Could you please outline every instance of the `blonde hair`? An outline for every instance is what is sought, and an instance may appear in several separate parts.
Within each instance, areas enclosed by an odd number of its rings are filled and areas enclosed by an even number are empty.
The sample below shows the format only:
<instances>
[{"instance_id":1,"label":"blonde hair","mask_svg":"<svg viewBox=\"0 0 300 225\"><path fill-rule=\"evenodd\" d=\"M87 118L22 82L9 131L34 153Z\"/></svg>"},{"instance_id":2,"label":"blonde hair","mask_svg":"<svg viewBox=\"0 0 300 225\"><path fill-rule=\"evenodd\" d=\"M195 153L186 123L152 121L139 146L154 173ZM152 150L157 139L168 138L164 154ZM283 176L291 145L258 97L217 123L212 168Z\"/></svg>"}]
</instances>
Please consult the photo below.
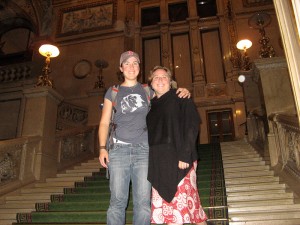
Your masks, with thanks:
<instances>
[{"instance_id":1,"label":"blonde hair","mask_svg":"<svg viewBox=\"0 0 300 225\"><path fill-rule=\"evenodd\" d=\"M162 66L155 66L150 72L150 74L148 78L148 82L151 83L154 77L154 75L155 71L160 69L164 70L167 74L168 78L169 77L171 83L172 79L172 74L170 69L166 67Z\"/></svg>"}]
</instances>

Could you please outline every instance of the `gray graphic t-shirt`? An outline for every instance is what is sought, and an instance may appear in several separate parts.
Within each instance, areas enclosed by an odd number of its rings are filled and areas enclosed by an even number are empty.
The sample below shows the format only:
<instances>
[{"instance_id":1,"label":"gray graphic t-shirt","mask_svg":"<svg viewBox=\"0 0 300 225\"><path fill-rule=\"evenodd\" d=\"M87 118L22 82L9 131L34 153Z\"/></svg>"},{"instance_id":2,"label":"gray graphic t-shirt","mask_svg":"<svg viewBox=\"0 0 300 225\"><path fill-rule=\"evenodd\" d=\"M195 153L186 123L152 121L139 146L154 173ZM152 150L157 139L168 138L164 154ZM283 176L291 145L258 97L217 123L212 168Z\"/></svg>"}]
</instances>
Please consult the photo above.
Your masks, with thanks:
<instances>
[{"instance_id":1,"label":"gray graphic t-shirt","mask_svg":"<svg viewBox=\"0 0 300 225\"><path fill-rule=\"evenodd\" d=\"M117 126L116 129L116 139L124 142L136 144L141 143L148 143L148 136L146 124L146 116L149 110L149 107L146 93L142 85L139 83L132 87L119 86L119 90L117 94L116 101L116 112L114 117L114 121ZM111 96L112 88L110 87L106 93L105 98L111 101ZM153 93L151 91L151 96Z\"/></svg>"}]
</instances>

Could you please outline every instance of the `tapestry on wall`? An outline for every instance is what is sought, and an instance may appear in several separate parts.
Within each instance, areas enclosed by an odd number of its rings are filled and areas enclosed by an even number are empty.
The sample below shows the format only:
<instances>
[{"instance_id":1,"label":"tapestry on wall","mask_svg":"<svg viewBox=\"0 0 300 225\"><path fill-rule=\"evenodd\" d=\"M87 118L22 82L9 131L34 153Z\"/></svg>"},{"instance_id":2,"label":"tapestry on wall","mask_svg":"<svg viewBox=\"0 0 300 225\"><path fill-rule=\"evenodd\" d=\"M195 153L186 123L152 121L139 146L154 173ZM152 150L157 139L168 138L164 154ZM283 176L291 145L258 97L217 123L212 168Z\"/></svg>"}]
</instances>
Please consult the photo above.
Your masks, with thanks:
<instances>
[{"instance_id":1,"label":"tapestry on wall","mask_svg":"<svg viewBox=\"0 0 300 225\"><path fill-rule=\"evenodd\" d=\"M58 37L73 35L105 29L113 27L114 22L116 17L116 1L106 1L108 2L94 3L81 5L79 6L71 7L60 10L60 17L58 29L57 34Z\"/></svg>"}]
</instances>

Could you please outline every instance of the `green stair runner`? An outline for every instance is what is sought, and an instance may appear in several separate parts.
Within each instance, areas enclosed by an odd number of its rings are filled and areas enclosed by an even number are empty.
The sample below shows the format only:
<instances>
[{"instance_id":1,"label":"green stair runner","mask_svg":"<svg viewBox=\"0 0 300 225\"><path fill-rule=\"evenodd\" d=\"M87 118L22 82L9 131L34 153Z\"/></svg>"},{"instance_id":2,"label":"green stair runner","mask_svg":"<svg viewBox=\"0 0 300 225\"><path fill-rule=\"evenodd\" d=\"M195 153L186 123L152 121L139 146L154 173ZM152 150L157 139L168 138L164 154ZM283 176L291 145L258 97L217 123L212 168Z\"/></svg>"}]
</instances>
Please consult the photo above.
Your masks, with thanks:
<instances>
[{"instance_id":1,"label":"green stair runner","mask_svg":"<svg viewBox=\"0 0 300 225\"><path fill-rule=\"evenodd\" d=\"M105 177L105 170L102 170L94 173L91 177L85 177L85 182L75 182L75 188L64 188L64 194L51 196L51 202L47 203L36 203L36 211L29 213L17 213L17 224L27 225L64 224L70 225L91 224L106 224L106 213L109 203L110 194L108 181ZM204 145L199 145L198 149L200 160L198 164L197 175L197 180L201 202L204 209L209 219L207 223L218 225L228 225L228 217L225 186L221 153L219 144L206 144ZM130 199L126 215L126 223L131 225L132 219L132 199L130 195Z\"/></svg>"}]
</instances>

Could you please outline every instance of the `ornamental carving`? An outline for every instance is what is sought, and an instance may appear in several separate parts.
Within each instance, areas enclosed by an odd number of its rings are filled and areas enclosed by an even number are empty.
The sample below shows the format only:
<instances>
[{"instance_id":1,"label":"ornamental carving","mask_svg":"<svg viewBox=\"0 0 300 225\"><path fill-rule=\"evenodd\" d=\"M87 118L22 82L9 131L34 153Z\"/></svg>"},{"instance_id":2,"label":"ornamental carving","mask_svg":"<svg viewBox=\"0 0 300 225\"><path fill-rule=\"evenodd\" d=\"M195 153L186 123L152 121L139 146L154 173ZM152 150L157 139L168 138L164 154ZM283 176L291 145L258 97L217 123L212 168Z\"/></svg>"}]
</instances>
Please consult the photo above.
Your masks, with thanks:
<instances>
[{"instance_id":1,"label":"ornamental carving","mask_svg":"<svg viewBox=\"0 0 300 225\"><path fill-rule=\"evenodd\" d=\"M225 96L226 96L226 87L225 85L219 86L221 85L210 85L212 86L207 86L206 88L207 92L207 96L210 97Z\"/></svg>"},{"instance_id":2,"label":"ornamental carving","mask_svg":"<svg viewBox=\"0 0 300 225\"><path fill-rule=\"evenodd\" d=\"M15 180L18 176L19 171L20 167L21 150L22 146L16 145L18 146L13 146L8 149L1 154L0 155L0 185L5 183L9 181Z\"/></svg>"},{"instance_id":3,"label":"ornamental carving","mask_svg":"<svg viewBox=\"0 0 300 225\"><path fill-rule=\"evenodd\" d=\"M57 130L62 130L68 128L77 127L75 126L85 125L87 122L88 114L87 109L73 105L69 103L65 102L63 102L58 108L58 115Z\"/></svg>"}]
</instances>

